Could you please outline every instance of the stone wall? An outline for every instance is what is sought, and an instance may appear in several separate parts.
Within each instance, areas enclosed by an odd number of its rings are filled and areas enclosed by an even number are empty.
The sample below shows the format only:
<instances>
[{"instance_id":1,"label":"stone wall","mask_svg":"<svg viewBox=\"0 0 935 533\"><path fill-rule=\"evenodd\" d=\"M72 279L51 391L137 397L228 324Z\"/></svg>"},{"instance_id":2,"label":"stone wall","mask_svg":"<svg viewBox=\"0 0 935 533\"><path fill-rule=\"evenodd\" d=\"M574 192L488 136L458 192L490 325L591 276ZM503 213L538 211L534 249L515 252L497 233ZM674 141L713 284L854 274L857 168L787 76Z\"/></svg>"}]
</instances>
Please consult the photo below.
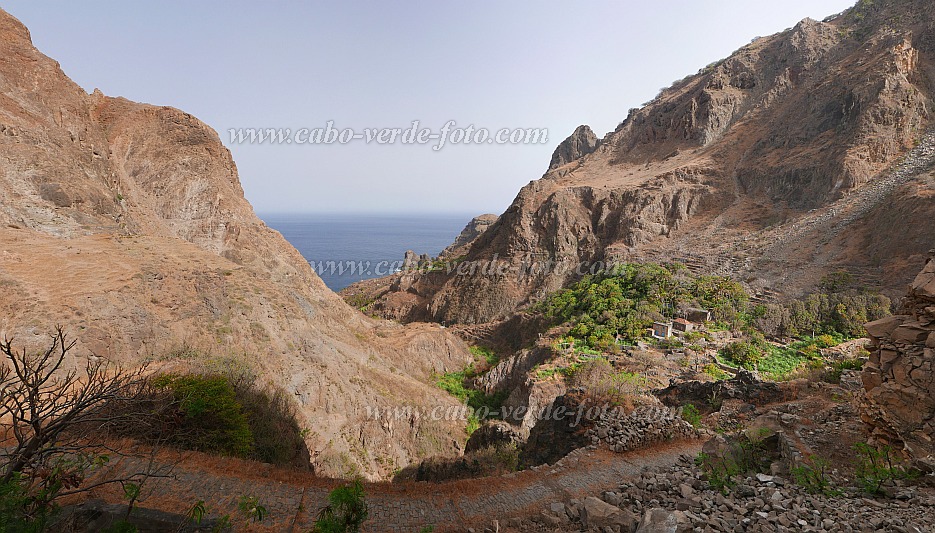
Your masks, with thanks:
<instances>
[{"instance_id":1,"label":"stone wall","mask_svg":"<svg viewBox=\"0 0 935 533\"><path fill-rule=\"evenodd\" d=\"M698 432L682 418L678 410L656 405L647 405L638 407L630 413L611 409L601 414L586 434L593 445L603 444L615 452L623 452L638 449L657 443L675 440L698 438Z\"/></svg>"},{"instance_id":2,"label":"stone wall","mask_svg":"<svg viewBox=\"0 0 935 533\"><path fill-rule=\"evenodd\" d=\"M915 279L899 314L865 325L872 340L868 348L871 352L870 360L865 366L862 376L865 393L861 408L862 419L871 426L876 439L902 445L907 453L921 463L935 466L935 364L935 249L924 269Z\"/></svg>"}]
</instances>

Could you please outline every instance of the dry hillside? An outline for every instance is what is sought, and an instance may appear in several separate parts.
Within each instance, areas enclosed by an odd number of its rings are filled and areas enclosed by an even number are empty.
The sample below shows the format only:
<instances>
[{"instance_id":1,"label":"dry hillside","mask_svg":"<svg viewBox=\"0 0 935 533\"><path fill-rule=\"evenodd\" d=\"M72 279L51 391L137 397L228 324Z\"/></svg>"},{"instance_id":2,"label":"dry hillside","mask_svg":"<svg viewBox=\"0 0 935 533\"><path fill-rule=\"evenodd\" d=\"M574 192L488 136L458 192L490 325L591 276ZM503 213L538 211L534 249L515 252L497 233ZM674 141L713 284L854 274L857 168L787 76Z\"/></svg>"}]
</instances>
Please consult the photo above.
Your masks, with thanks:
<instances>
[{"instance_id":1,"label":"dry hillside","mask_svg":"<svg viewBox=\"0 0 935 533\"><path fill-rule=\"evenodd\" d=\"M426 455L456 452L464 438L464 422L441 423L412 419L384 422L366 420L366 406L452 404L454 400L426 383L432 372L461 367L471 358L463 344L436 326L406 327L373 321L356 312L325 287L298 252L257 218L243 195L233 158L212 129L185 112L86 92L68 78L57 63L33 48L28 30L6 12L0 14L0 333L30 346L43 344L57 322L79 340L73 365L95 355L128 365L185 354L198 366L206 359L234 359L253 367L263 381L286 390L295 399L302 425L311 430L307 440L318 472L337 476L359 471L375 479Z\"/></svg>"}]
</instances>

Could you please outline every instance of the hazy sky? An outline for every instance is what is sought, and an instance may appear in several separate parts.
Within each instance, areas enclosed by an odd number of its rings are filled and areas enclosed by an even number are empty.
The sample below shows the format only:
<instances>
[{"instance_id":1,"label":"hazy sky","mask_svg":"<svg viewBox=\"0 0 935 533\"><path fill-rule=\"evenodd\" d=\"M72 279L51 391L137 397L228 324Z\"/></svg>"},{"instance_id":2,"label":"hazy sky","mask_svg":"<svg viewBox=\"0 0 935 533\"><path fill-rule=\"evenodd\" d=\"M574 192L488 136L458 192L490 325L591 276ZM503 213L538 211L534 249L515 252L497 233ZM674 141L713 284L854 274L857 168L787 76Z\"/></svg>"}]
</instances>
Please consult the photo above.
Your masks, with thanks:
<instances>
[{"instance_id":1,"label":"hazy sky","mask_svg":"<svg viewBox=\"0 0 935 533\"><path fill-rule=\"evenodd\" d=\"M36 47L61 63L65 73L89 91L99 87L105 94L184 109L214 127L233 153L247 197L260 212L503 212L522 185L542 176L555 145L581 124L589 124L599 136L614 129L630 109L652 99L659 89L748 43L753 37L778 32L806 17L820 19L849 7L854 0L784 0L776 3L745 0L670 0L666 2L604 1L342 2L178 1L6 0L0 5L29 26ZM324 128L329 119L339 128L408 128L414 119L437 132L449 120L479 128L548 128L549 142L535 145L448 145L436 151L432 144L367 144L363 140L331 145L247 145L230 143L229 128Z\"/></svg>"}]
</instances>

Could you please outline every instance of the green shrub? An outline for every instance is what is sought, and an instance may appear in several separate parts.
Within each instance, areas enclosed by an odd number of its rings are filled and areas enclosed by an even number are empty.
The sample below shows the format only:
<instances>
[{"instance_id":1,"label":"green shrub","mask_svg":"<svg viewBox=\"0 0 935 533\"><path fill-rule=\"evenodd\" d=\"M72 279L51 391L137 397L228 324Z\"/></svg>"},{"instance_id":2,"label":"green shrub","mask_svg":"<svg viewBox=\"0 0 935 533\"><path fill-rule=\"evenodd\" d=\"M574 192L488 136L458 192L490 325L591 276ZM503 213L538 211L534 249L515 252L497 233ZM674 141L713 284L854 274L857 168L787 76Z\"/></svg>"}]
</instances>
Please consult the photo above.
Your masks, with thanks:
<instances>
[{"instance_id":1,"label":"green shrub","mask_svg":"<svg viewBox=\"0 0 935 533\"><path fill-rule=\"evenodd\" d=\"M254 496L242 496L238 503L238 509L243 516L253 522L258 522L263 520L268 514L266 507L260 504L258 498Z\"/></svg>"},{"instance_id":2,"label":"green shrub","mask_svg":"<svg viewBox=\"0 0 935 533\"><path fill-rule=\"evenodd\" d=\"M756 343L745 340L743 341L736 341L726 346L719 351L720 355L731 362L744 368L750 369L754 369L764 356L764 351Z\"/></svg>"},{"instance_id":3,"label":"green shrub","mask_svg":"<svg viewBox=\"0 0 935 533\"><path fill-rule=\"evenodd\" d=\"M849 291L847 292L813 293L800 300L794 300L785 305L783 320L779 328L784 335L795 337L806 335L814 336L824 334L829 334L840 339L857 338L867 334L863 324L891 315L892 302L884 295L872 293L859 293Z\"/></svg>"},{"instance_id":4,"label":"green shrub","mask_svg":"<svg viewBox=\"0 0 935 533\"><path fill-rule=\"evenodd\" d=\"M499 356L492 350L488 348L474 345L469 347L470 353L474 356L476 361L481 361L485 363L487 367L494 367L499 361Z\"/></svg>"},{"instance_id":5,"label":"green shrub","mask_svg":"<svg viewBox=\"0 0 935 533\"><path fill-rule=\"evenodd\" d=\"M729 379L730 375L715 364L713 363L708 363L703 367L702 372L710 376L716 380L722 380Z\"/></svg>"},{"instance_id":6,"label":"green shrub","mask_svg":"<svg viewBox=\"0 0 935 533\"><path fill-rule=\"evenodd\" d=\"M168 389L177 400L182 422L172 436L174 443L189 449L243 457L248 457L253 448L253 436L243 406L238 402L233 388L227 378L221 376L175 375L170 374L157 377L153 381L154 387Z\"/></svg>"},{"instance_id":7,"label":"green shrub","mask_svg":"<svg viewBox=\"0 0 935 533\"><path fill-rule=\"evenodd\" d=\"M796 484L802 487L810 494L823 494L827 496L834 496L840 494L840 490L834 488L830 478L829 465L828 461L818 456L813 456L805 459L801 465L792 468L791 472Z\"/></svg>"},{"instance_id":8,"label":"green shrub","mask_svg":"<svg viewBox=\"0 0 935 533\"><path fill-rule=\"evenodd\" d=\"M701 424L701 415L698 409L694 405L689 403L682 407L680 414L680 416L694 427L698 428Z\"/></svg>"},{"instance_id":9,"label":"green shrub","mask_svg":"<svg viewBox=\"0 0 935 533\"><path fill-rule=\"evenodd\" d=\"M314 531L320 533L358 533L363 523L368 518L369 513L365 498L365 494L360 480L358 479L351 484L336 488L330 492L328 498L329 504L319 512Z\"/></svg>"},{"instance_id":10,"label":"green shrub","mask_svg":"<svg viewBox=\"0 0 935 533\"><path fill-rule=\"evenodd\" d=\"M876 495L882 494L885 486L899 480L914 478L913 473L904 467L901 460L893 454L890 446L873 447L865 443L856 443L855 448L857 455L855 469L855 477L862 489L869 494Z\"/></svg>"},{"instance_id":11,"label":"green shrub","mask_svg":"<svg viewBox=\"0 0 935 533\"><path fill-rule=\"evenodd\" d=\"M695 460L696 465L700 467L705 474L711 487L725 494L729 492L736 484L735 477L749 473L761 473L767 471L773 459L759 433L751 436L742 433L727 441L731 444L729 448L716 455L701 453Z\"/></svg>"},{"instance_id":12,"label":"green shrub","mask_svg":"<svg viewBox=\"0 0 935 533\"><path fill-rule=\"evenodd\" d=\"M712 310L716 318L736 319L742 315L742 310L748 297L740 285L726 277L708 276L693 277L683 266L676 263L667 265L627 263L586 277L568 288L555 293L534 308L552 320L553 325L566 324L569 328L568 335L580 345L599 350L607 350L616 345L618 338L630 344L646 335L646 330L654 320L673 315L681 304L702 306Z\"/></svg>"},{"instance_id":13,"label":"green shrub","mask_svg":"<svg viewBox=\"0 0 935 533\"><path fill-rule=\"evenodd\" d=\"M123 428L120 433L140 440L167 439L170 444L181 448L240 457L273 464L309 468L309 458L303 435L288 397L278 389L258 389L253 377L247 370L230 368L217 374L162 375L151 380L153 391L150 408L154 416L161 417L157 425L163 435L142 433L131 428Z\"/></svg>"},{"instance_id":14,"label":"green shrub","mask_svg":"<svg viewBox=\"0 0 935 533\"><path fill-rule=\"evenodd\" d=\"M830 371L825 375L825 380L830 383L840 383L842 373L846 370L861 370L863 367L863 361L859 359L846 359L832 363Z\"/></svg>"},{"instance_id":15,"label":"green shrub","mask_svg":"<svg viewBox=\"0 0 935 533\"><path fill-rule=\"evenodd\" d=\"M734 478L743 473L743 469L735 459L729 456L722 457L712 456L705 453L700 453L695 461L696 465L701 468L704 473L711 488L724 494L729 493L732 488L736 485Z\"/></svg>"},{"instance_id":16,"label":"green shrub","mask_svg":"<svg viewBox=\"0 0 935 533\"><path fill-rule=\"evenodd\" d=\"M45 493L35 494L30 494L27 481L20 475L15 475L8 482L0 483L0 532L40 533L46 529L48 523L58 509L51 501L54 494ZM53 486L53 491L58 492Z\"/></svg>"},{"instance_id":17,"label":"green shrub","mask_svg":"<svg viewBox=\"0 0 935 533\"><path fill-rule=\"evenodd\" d=\"M476 375L472 365L460 372L451 372L436 377L436 385L450 394L472 409L466 424L466 431L468 435L473 433L485 419L499 417L502 405L506 398L507 392L503 391L488 395L483 391L472 387L467 383Z\"/></svg>"}]
</instances>

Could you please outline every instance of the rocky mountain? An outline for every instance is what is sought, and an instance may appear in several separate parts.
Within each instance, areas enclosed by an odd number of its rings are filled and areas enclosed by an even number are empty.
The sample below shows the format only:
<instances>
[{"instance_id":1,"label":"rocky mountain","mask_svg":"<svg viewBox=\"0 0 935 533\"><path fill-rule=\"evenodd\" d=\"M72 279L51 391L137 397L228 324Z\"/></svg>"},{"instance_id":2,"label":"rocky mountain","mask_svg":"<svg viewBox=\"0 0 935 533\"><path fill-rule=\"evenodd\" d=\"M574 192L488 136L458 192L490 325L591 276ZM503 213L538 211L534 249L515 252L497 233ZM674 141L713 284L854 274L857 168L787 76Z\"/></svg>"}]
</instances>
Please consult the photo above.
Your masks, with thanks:
<instances>
[{"instance_id":1,"label":"rocky mountain","mask_svg":"<svg viewBox=\"0 0 935 533\"><path fill-rule=\"evenodd\" d=\"M256 217L242 190L234 162L212 129L186 112L86 92L66 76L58 64L35 49L25 26L0 10L0 294L0 335L15 336L15 345L42 346L58 322L79 341L70 364L80 367L88 357L101 357L123 364L153 363L165 367L235 364L252 368L260 382L281 388L294 399L318 473L336 475L360 472L376 479L429 454L456 453L464 439L464 421L425 421L412 412L391 418L368 416L368 410L401 405L417 407L456 404L448 395L427 384L432 373L463 367L472 358L463 343L436 326L406 327L372 320L355 311L325 287L298 252Z\"/></svg>"},{"instance_id":2,"label":"rocky mountain","mask_svg":"<svg viewBox=\"0 0 935 533\"><path fill-rule=\"evenodd\" d=\"M402 319L474 324L500 319L568 283L593 266L624 260L682 261L693 271L732 275L763 297L795 296L812 289L827 272L845 269L867 286L897 297L921 266L935 236L935 226L922 222L935 216L935 176L931 171L935 136L928 135L935 76L935 5L925 0L865 0L846 12L821 22L808 19L781 33L757 39L725 59L673 84L642 109L632 109L617 128L596 142L582 126L558 148L545 175L525 186L497 222L475 240L463 262L498 267L423 274L398 285L405 296L390 291L378 296L375 308Z\"/></svg>"}]
</instances>

